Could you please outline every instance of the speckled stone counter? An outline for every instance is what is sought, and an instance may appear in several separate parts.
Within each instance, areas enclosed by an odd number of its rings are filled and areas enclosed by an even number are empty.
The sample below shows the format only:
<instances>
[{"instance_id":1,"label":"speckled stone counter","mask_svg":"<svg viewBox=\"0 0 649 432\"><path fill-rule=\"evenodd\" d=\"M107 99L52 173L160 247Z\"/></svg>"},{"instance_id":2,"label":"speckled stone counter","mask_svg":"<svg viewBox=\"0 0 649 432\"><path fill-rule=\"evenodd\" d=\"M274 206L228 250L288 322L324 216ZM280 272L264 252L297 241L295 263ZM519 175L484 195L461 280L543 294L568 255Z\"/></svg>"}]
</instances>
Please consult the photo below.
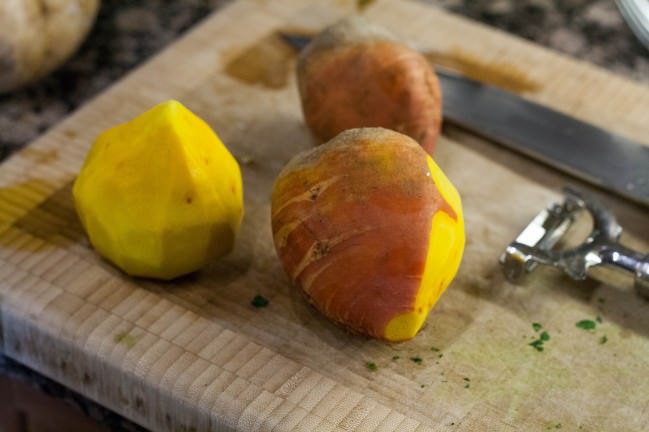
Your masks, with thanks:
<instances>
[{"instance_id":1,"label":"speckled stone counter","mask_svg":"<svg viewBox=\"0 0 649 432\"><path fill-rule=\"evenodd\" d=\"M209 13L226 5L230 0L104 0L93 30L76 55L55 73L33 86L0 96L0 160L26 145L66 116L167 45ZM441 7L608 69L614 72L649 84L649 51L636 40L619 13L613 1L607 0L419 0L435 7ZM55 383L0 355L0 372L30 382L47 393L64 399L81 407L82 411L114 430L143 430L129 422Z\"/></svg>"},{"instance_id":2,"label":"speckled stone counter","mask_svg":"<svg viewBox=\"0 0 649 432\"><path fill-rule=\"evenodd\" d=\"M0 160L31 141L85 102L178 37L182 33L209 13L227 4L228 0L116 0L103 2L94 29L75 56L56 72L32 87L0 96ZM435 7L441 7L592 63L637 80L649 83L649 51L636 40L619 13L613 0L502 0L483 1L465 0L419 0Z\"/></svg>"},{"instance_id":3,"label":"speckled stone counter","mask_svg":"<svg viewBox=\"0 0 649 432\"><path fill-rule=\"evenodd\" d=\"M60 120L176 39L181 34L208 14L226 4L228 0L109 0L102 3L93 29L77 53L63 67L33 86L0 96L0 160L30 142Z\"/></svg>"}]
</instances>

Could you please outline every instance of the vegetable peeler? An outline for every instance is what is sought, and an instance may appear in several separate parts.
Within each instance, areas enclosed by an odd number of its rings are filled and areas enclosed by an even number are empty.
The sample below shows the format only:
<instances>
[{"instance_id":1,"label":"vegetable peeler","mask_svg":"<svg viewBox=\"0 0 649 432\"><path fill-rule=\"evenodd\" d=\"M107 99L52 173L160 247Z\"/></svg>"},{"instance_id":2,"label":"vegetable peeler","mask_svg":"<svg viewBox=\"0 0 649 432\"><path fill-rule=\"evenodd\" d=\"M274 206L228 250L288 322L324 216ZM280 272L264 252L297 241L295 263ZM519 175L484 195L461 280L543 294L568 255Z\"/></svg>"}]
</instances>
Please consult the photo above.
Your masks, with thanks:
<instances>
[{"instance_id":1,"label":"vegetable peeler","mask_svg":"<svg viewBox=\"0 0 649 432\"><path fill-rule=\"evenodd\" d=\"M541 211L506 249L500 259L506 277L512 282L521 283L527 274L533 271L540 264L558 267L575 280L585 280L591 268L602 266L618 269L634 278L634 286L640 295L649 300L649 255L638 252L620 244L619 240L622 230L615 217L608 209L591 197L571 188L564 189L565 201L561 204L553 204ZM587 212L591 215L593 223L592 230L586 239L578 246L563 250L553 249L568 230L581 212Z\"/></svg>"}]
</instances>

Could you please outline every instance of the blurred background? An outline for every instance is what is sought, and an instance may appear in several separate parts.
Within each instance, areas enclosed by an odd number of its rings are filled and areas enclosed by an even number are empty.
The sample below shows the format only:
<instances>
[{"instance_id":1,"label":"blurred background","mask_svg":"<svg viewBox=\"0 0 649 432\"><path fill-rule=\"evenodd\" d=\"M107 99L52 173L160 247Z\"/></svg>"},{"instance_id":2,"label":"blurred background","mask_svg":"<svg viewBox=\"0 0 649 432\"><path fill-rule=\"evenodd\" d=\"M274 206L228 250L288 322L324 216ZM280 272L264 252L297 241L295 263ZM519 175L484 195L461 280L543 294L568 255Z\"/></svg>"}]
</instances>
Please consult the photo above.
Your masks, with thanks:
<instances>
[{"instance_id":1,"label":"blurred background","mask_svg":"<svg viewBox=\"0 0 649 432\"><path fill-rule=\"evenodd\" d=\"M0 95L0 160L30 142L68 114L173 41L180 35L210 13L226 5L230 0L111 0L100 3L96 21L76 53L57 70L31 86ZM418 0L434 7L439 7L476 20L575 57L595 64L632 79L649 83L649 51L634 37L612 0Z\"/></svg>"}]
</instances>

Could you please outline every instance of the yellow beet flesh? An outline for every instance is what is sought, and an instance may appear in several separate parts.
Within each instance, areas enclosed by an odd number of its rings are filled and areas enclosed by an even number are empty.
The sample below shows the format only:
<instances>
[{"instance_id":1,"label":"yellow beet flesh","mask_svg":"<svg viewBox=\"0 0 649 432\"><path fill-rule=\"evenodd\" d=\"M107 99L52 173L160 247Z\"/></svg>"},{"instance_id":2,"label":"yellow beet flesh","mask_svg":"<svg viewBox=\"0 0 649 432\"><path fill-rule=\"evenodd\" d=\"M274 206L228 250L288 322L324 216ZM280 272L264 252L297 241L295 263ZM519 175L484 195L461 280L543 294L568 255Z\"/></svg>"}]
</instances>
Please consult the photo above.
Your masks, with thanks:
<instances>
[{"instance_id":1,"label":"yellow beet flesh","mask_svg":"<svg viewBox=\"0 0 649 432\"><path fill-rule=\"evenodd\" d=\"M287 273L298 289L325 315L348 330L391 341L400 341L414 337L423 324L429 312L458 271L464 245L464 229L460 197L451 183L428 155L414 140L400 133L380 128L366 128L346 131L324 145L303 153L291 160L280 174L273 188L271 220L276 249Z\"/></svg>"},{"instance_id":2,"label":"yellow beet flesh","mask_svg":"<svg viewBox=\"0 0 649 432\"><path fill-rule=\"evenodd\" d=\"M241 174L237 162L207 124L177 101L167 101L156 106L132 120L103 132L94 143L74 184L73 193L77 212L93 247L103 256L130 275L169 279L198 270L211 260L218 258L231 250L243 213L243 195Z\"/></svg>"},{"instance_id":3,"label":"yellow beet flesh","mask_svg":"<svg viewBox=\"0 0 649 432\"><path fill-rule=\"evenodd\" d=\"M438 211L433 215L429 237L425 269L412 311L396 316L388 322L385 332L385 339L392 341L406 340L414 337L423 324L429 313L449 284L454 279L460 264L465 240L463 216L460 196L455 188L434 161L429 156L427 160L433 182L437 185L440 192L444 199L455 211L457 218L453 219L446 213Z\"/></svg>"}]
</instances>

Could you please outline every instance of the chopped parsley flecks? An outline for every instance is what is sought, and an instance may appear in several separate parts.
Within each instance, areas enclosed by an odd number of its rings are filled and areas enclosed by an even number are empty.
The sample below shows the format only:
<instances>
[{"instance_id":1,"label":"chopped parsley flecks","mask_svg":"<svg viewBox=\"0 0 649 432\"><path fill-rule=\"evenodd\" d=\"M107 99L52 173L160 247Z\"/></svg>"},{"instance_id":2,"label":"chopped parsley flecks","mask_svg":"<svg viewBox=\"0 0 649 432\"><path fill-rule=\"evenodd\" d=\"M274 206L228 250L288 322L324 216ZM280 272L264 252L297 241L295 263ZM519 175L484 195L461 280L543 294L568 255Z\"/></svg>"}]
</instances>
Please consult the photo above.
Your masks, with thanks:
<instances>
[{"instance_id":1,"label":"chopped parsley flecks","mask_svg":"<svg viewBox=\"0 0 649 432\"><path fill-rule=\"evenodd\" d=\"M362 10L369 6L370 4L374 2L374 0L356 0L357 9L360 10Z\"/></svg>"},{"instance_id":2,"label":"chopped parsley flecks","mask_svg":"<svg viewBox=\"0 0 649 432\"><path fill-rule=\"evenodd\" d=\"M596 328L597 324L595 321L586 319L587 320L582 320L577 322L575 325L579 328L585 330L593 330Z\"/></svg>"},{"instance_id":3,"label":"chopped parsley flecks","mask_svg":"<svg viewBox=\"0 0 649 432\"><path fill-rule=\"evenodd\" d=\"M367 361L366 364L367 369L373 372L378 370L378 366L374 362L370 361Z\"/></svg>"},{"instance_id":4,"label":"chopped parsley flecks","mask_svg":"<svg viewBox=\"0 0 649 432\"><path fill-rule=\"evenodd\" d=\"M113 339L115 343L122 343L128 347L128 348L132 348L136 343L137 341L137 337L132 335L128 333L120 333L116 335L115 335Z\"/></svg>"},{"instance_id":5,"label":"chopped parsley flecks","mask_svg":"<svg viewBox=\"0 0 649 432\"><path fill-rule=\"evenodd\" d=\"M550 340L550 336L548 332L546 331L542 331L539 335L539 337L528 344L529 345L539 352L543 352L544 350L544 343Z\"/></svg>"},{"instance_id":6,"label":"chopped parsley flecks","mask_svg":"<svg viewBox=\"0 0 649 432\"><path fill-rule=\"evenodd\" d=\"M532 322L532 327L535 332L537 332L541 330L543 326L539 323L538 322L534 322L533 324Z\"/></svg>"},{"instance_id":7,"label":"chopped parsley flecks","mask_svg":"<svg viewBox=\"0 0 649 432\"><path fill-rule=\"evenodd\" d=\"M419 365L421 365L423 363L423 359L421 357L417 356L413 357L411 357L410 360Z\"/></svg>"},{"instance_id":8,"label":"chopped parsley flecks","mask_svg":"<svg viewBox=\"0 0 649 432\"><path fill-rule=\"evenodd\" d=\"M270 301L261 295L257 295L252 299L251 304L256 308L262 308L268 306L269 302Z\"/></svg>"},{"instance_id":9,"label":"chopped parsley flecks","mask_svg":"<svg viewBox=\"0 0 649 432\"><path fill-rule=\"evenodd\" d=\"M544 351L543 342L541 339L537 339L528 344L531 346L539 352L543 352Z\"/></svg>"}]
</instances>

